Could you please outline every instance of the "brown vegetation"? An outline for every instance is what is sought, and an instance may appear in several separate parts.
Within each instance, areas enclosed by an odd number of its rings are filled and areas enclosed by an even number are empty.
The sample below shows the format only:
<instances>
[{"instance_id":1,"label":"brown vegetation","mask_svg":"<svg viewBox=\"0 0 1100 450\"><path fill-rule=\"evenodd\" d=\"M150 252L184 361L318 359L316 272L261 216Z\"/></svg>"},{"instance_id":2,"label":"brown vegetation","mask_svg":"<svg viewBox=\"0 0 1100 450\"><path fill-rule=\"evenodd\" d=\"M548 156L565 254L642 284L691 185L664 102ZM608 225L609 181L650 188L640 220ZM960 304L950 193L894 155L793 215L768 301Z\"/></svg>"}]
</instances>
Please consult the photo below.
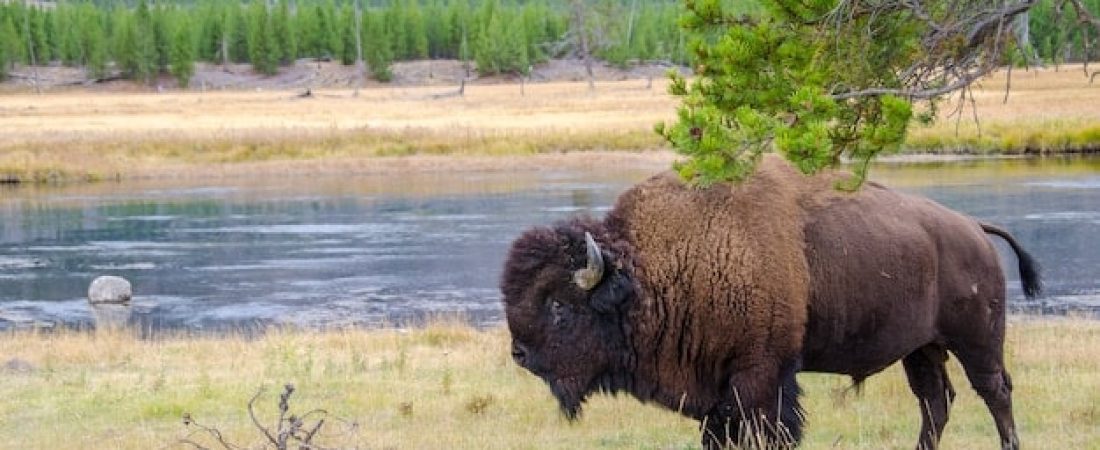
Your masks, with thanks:
<instances>
[{"instance_id":1,"label":"brown vegetation","mask_svg":"<svg viewBox=\"0 0 1100 450\"><path fill-rule=\"evenodd\" d=\"M676 100L665 93L666 81L659 78L649 88L645 79L599 82L593 92L582 82L527 83L522 92L519 84L468 85L462 97L432 99L434 95L455 90L452 85L366 88L354 97L351 90L314 90L312 98L298 98L299 91L237 91L168 93L67 91L40 95L8 94L0 106L0 178L25 181L195 176L263 171L277 173L331 171L346 173L467 167L490 170L510 168L512 163L484 162L498 157L585 150L646 150L666 148L663 140L651 130L655 123L673 118ZM1100 86L1090 85L1078 66L1014 72L1009 103L1003 103L1005 78L1003 73L987 79L974 93L981 123L980 132L967 108L958 122L946 116L931 127L914 126L909 143L911 150L923 152L989 152L1058 151L1095 149L1100 140ZM411 155L464 156L421 164L404 160Z\"/></svg>"}]
</instances>

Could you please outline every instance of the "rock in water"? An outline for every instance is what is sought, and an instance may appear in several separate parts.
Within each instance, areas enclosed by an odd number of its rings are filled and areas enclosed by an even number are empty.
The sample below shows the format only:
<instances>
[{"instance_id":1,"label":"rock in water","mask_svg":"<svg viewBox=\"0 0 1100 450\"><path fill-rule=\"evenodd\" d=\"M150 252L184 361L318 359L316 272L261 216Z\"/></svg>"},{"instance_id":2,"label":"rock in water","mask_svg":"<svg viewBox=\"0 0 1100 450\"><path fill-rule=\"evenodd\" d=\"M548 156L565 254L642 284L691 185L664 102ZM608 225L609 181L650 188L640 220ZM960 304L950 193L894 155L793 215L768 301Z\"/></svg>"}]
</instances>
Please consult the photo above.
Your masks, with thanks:
<instances>
[{"instance_id":1,"label":"rock in water","mask_svg":"<svg viewBox=\"0 0 1100 450\"><path fill-rule=\"evenodd\" d=\"M88 298L94 315L97 328L112 329L122 328L127 324L132 314L130 303L132 296L132 287L130 282L123 278L115 276L101 276L92 281L89 287Z\"/></svg>"},{"instance_id":2,"label":"rock in water","mask_svg":"<svg viewBox=\"0 0 1100 450\"><path fill-rule=\"evenodd\" d=\"M132 287L130 282L123 278L115 276L101 276L93 280L89 288L88 295L89 302L93 304L112 303L114 304L127 303L132 299Z\"/></svg>"}]
</instances>

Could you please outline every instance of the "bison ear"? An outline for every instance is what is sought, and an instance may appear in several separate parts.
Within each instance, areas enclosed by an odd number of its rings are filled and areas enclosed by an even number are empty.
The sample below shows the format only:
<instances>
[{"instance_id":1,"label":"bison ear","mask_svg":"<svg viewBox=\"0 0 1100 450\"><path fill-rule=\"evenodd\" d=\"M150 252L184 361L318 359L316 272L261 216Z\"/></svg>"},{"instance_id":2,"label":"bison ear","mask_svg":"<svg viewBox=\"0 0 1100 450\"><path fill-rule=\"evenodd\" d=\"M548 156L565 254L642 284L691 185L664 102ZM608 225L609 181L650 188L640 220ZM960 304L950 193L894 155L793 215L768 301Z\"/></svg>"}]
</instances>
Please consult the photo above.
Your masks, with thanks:
<instances>
[{"instance_id":1,"label":"bison ear","mask_svg":"<svg viewBox=\"0 0 1100 450\"><path fill-rule=\"evenodd\" d=\"M591 307L598 312L606 314L616 312L620 306L634 295L634 284L632 278L621 270L616 269L606 276L604 282L591 292L590 301Z\"/></svg>"}]
</instances>

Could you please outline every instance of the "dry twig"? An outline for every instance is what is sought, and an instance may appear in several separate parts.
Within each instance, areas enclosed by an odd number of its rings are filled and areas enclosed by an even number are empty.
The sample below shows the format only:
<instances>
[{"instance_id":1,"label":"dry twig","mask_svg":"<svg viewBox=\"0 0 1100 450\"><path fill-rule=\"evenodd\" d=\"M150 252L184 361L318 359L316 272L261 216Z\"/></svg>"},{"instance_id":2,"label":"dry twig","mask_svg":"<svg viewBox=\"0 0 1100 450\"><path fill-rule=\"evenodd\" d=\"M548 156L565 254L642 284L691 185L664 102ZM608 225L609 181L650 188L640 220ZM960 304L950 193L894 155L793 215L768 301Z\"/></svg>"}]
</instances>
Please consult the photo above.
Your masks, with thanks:
<instances>
[{"instance_id":1,"label":"dry twig","mask_svg":"<svg viewBox=\"0 0 1100 450\"><path fill-rule=\"evenodd\" d=\"M356 424L337 418L330 417L327 411L322 409L315 409L298 416L290 411L290 399L295 390L293 384L285 384L283 393L279 396L277 421L273 430L263 425L255 410L255 404L265 391L262 387L249 401L247 407L249 416L254 426L263 436L265 440L264 447L279 450L287 450L293 448L300 450L320 450L329 448L313 442L328 419L333 419L344 424L349 432L355 428ZM211 437L223 450L235 450L245 448L228 442L219 429L197 423L189 413L185 413L183 417L185 426L198 428L177 442L201 450L209 450L210 447L203 445L198 438L205 435Z\"/></svg>"}]
</instances>

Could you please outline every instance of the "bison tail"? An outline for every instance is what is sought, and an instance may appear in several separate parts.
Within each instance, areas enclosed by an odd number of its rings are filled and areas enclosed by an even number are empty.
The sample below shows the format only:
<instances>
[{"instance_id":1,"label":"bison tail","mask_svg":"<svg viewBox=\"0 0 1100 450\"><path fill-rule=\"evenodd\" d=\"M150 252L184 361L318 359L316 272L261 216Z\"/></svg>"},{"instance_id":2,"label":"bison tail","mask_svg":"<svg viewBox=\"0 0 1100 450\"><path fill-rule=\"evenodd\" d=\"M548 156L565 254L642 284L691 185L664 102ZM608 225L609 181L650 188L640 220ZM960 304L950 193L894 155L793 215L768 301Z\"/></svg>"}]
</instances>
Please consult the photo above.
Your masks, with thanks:
<instances>
[{"instance_id":1,"label":"bison tail","mask_svg":"<svg viewBox=\"0 0 1100 450\"><path fill-rule=\"evenodd\" d=\"M1010 233L999 227L989 224L980 222L980 226L985 233L996 235L1005 240L1012 248L1016 254L1018 261L1021 280L1024 293L1029 298L1033 298L1040 294L1042 288L1042 284L1040 276L1040 267L1038 263L1030 254L1025 251Z\"/></svg>"}]
</instances>

